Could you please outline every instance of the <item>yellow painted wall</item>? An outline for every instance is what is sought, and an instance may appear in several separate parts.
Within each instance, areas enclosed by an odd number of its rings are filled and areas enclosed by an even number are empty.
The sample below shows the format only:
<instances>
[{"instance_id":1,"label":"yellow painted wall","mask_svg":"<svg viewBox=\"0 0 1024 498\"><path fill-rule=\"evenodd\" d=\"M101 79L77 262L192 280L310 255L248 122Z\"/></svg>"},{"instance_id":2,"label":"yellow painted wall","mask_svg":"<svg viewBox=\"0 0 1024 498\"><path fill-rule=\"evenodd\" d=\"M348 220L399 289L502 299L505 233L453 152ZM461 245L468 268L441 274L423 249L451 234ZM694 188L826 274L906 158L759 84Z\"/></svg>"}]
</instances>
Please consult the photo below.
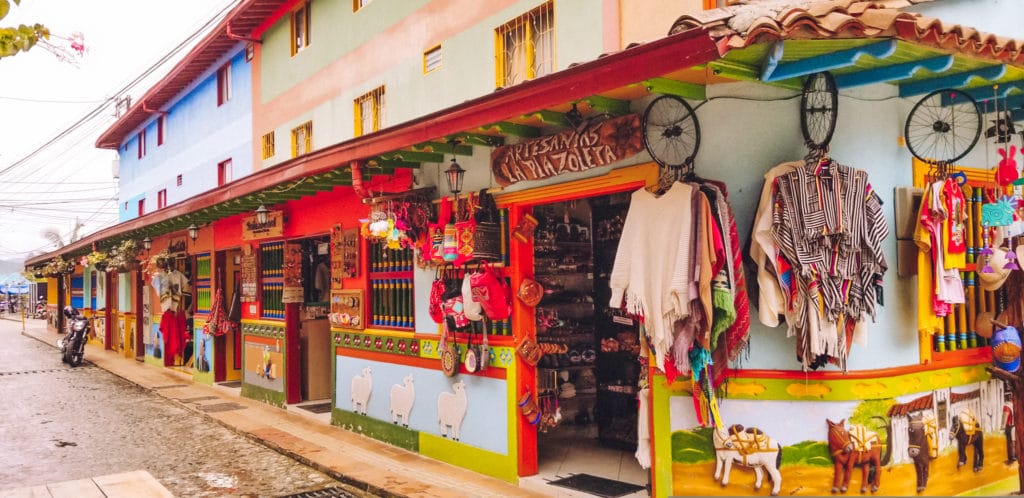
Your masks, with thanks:
<instances>
[{"instance_id":1,"label":"yellow painted wall","mask_svg":"<svg viewBox=\"0 0 1024 498\"><path fill-rule=\"evenodd\" d=\"M665 37L675 19L686 13L695 13L703 11L703 0L646 0L642 2L638 2L631 0L618 0L621 11L620 18L620 37L623 48L630 43L639 42L646 42ZM665 15L651 15L654 13L662 13Z\"/></svg>"}]
</instances>

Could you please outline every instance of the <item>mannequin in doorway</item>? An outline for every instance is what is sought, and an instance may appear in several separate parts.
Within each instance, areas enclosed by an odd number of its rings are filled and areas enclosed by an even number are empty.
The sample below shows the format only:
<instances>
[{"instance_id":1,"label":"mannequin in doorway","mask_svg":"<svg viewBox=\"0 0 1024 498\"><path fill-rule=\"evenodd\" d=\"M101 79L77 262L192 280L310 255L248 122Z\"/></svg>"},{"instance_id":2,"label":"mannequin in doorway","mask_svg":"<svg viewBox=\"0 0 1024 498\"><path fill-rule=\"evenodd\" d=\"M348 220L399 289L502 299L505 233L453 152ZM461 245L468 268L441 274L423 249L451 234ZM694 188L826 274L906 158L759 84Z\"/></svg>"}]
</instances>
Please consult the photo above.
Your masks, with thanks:
<instances>
[{"instance_id":1,"label":"mannequin in doorway","mask_svg":"<svg viewBox=\"0 0 1024 498\"><path fill-rule=\"evenodd\" d=\"M331 276L330 268L326 261L322 259L320 259L316 266L314 274L314 287L315 291L314 301L325 301L329 293Z\"/></svg>"},{"instance_id":2,"label":"mannequin in doorway","mask_svg":"<svg viewBox=\"0 0 1024 498\"><path fill-rule=\"evenodd\" d=\"M191 294L187 277L173 266L173 260L165 260L160 268L161 272L153 277L152 285L158 292L162 314L159 327L164 340L164 366L171 366L180 364L180 359L188 333L186 323L186 297L190 300Z\"/></svg>"}]
</instances>

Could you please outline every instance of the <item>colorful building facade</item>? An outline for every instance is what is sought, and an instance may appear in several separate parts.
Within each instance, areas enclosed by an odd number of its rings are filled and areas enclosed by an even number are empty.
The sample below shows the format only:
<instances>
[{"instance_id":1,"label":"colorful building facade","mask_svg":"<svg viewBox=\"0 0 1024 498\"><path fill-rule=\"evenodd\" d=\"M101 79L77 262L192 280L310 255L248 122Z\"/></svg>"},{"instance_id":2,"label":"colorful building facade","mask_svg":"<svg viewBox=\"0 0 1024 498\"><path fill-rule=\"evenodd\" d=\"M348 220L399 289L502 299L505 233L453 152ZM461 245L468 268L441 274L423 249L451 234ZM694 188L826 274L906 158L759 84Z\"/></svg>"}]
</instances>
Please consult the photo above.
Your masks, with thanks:
<instances>
[{"instance_id":1,"label":"colorful building facade","mask_svg":"<svg viewBox=\"0 0 1024 498\"><path fill-rule=\"evenodd\" d=\"M164 340L152 277L162 273L144 265L117 279L117 303L124 329L148 333L132 343L155 365L189 367L198 382L240 382L243 395L281 406L329 401L333 424L447 462L528 486L555 470L601 475L651 490L653 496L763 493L824 494L836 487L829 424L869 430L857 451L878 453L879 492L892 495L952 494L974 490L1014 475L1004 444L1006 388L986 372L992 350L967 319L967 306L941 321L919 308L919 282L928 265L905 270L898 227L915 216L896 211L898 188L925 185L929 167L914 160L905 123L919 100L935 90L957 89L975 97L986 120L997 105L1011 107L1024 66L1013 42L933 20L962 12L964 2L811 2L805 9L740 7L708 11L661 2L474 2L355 3L251 0L241 3L203 44L148 95L157 96L192 73L202 81L166 100L169 120L210 97L217 70L230 60L233 82L251 82L250 109L234 111L214 128L233 134L215 150L182 150L183 163L209 173L222 156L231 156L237 179L214 189L212 184L161 210L122 218L122 223L30 264L128 239L153 241L138 259L166 252L188 277L191 295L190 351L170 365L154 353ZM873 320L865 320L866 341L854 342L843 364L809 369L793 358L797 339L761 315L756 273L747 272L750 323L743 354L716 366L727 381L716 389L712 420L689 376L667 377L636 318L610 304L610 275L634 191L657 185L665 169L651 152L649 105L664 94L686 100L700 127L692 170L701 178L724 182L736 227L737 259L746 258L768 170L807 155L801 124L803 82L823 70L833 72L839 88L829 157L867 173L890 233L879 248L887 263ZM370 226L422 208L436 224L441 203L484 191L494 196L500 238L493 264L510 289L510 315L485 322L488 350L479 326L452 333L431 316L432 288L445 273L416 247L391 244ZM122 175L133 170L133 141L160 118L123 117L98 145L120 148ZM970 412L989 458L977 469L959 466L953 421ZM925 462L933 476L923 487L910 454L909 427L918 418L933 420L935 457ZM999 143L986 137L955 163L983 190ZM596 441L609 453L567 469L556 465L570 449ZM547 292L533 305L515 295L525 281L538 281ZM92 295L91 276L71 277L70 301ZM130 181L132 200L167 180L142 176ZM451 161L467 170L458 193L444 180ZM1012 308L997 291L975 289L993 309ZM960 21L1012 35L1008 26L986 26L981 9ZM546 353L534 365L520 350L532 340ZM479 271L475 261L447 270L465 277ZM442 358L454 349L456 375L445 375ZM468 350L485 356L484 364L465 361ZM605 472L614 459L630 469ZM849 486L865 486L858 471ZM237 322L229 316L237 295Z\"/></svg>"}]
</instances>

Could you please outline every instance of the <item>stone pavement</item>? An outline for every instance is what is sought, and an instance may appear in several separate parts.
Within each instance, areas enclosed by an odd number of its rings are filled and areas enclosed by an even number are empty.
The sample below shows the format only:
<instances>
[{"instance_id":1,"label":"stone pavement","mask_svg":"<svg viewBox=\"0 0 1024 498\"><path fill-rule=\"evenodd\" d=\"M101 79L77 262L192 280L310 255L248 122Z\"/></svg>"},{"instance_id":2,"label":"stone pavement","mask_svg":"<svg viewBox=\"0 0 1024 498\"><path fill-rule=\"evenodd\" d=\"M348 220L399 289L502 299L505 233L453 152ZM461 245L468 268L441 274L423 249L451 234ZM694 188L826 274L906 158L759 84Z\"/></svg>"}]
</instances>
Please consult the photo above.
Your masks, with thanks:
<instances>
[{"instance_id":1,"label":"stone pavement","mask_svg":"<svg viewBox=\"0 0 1024 498\"><path fill-rule=\"evenodd\" d=\"M183 407L200 412L226 427L329 475L338 480L374 495L402 497L470 496L475 497L544 496L504 481L422 456L305 416L240 396L238 390L192 382L191 376L179 371L151 366L90 344L84 357L87 361L145 389L180 403ZM58 334L47 331L45 321L30 319L25 322L22 333L55 346ZM205 411L190 400L209 399L203 404L230 403L241 405L244 409ZM0 327L14 330L15 323L4 321Z\"/></svg>"},{"instance_id":2,"label":"stone pavement","mask_svg":"<svg viewBox=\"0 0 1024 498\"><path fill-rule=\"evenodd\" d=\"M0 498L159 498L173 498L173 495L148 472L143 470L134 471L78 480L53 483L41 486L24 487L0 492Z\"/></svg>"}]
</instances>

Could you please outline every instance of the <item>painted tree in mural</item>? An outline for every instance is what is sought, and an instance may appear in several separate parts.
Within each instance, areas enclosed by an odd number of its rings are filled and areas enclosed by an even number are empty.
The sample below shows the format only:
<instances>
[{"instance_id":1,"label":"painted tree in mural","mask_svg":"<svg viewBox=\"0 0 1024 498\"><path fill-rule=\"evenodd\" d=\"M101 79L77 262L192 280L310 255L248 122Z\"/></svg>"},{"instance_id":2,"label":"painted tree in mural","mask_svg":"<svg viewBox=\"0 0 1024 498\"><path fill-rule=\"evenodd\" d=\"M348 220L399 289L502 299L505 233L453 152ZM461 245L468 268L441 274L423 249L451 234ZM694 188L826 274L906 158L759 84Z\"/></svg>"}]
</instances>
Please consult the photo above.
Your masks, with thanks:
<instances>
[{"instance_id":1,"label":"painted tree in mural","mask_svg":"<svg viewBox=\"0 0 1024 498\"><path fill-rule=\"evenodd\" d=\"M22 24L15 26L6 26L0 25L0 59L13 56L39 46L52 53L60 60L73 63L84 54L85 50L82 33L76 33L66 37L52 34L47 27L38 23L30 25ZM8 15L11 9L11 2L20 6L22 0L0 0L0 23Z\"/></svg>"}]
</instances>

